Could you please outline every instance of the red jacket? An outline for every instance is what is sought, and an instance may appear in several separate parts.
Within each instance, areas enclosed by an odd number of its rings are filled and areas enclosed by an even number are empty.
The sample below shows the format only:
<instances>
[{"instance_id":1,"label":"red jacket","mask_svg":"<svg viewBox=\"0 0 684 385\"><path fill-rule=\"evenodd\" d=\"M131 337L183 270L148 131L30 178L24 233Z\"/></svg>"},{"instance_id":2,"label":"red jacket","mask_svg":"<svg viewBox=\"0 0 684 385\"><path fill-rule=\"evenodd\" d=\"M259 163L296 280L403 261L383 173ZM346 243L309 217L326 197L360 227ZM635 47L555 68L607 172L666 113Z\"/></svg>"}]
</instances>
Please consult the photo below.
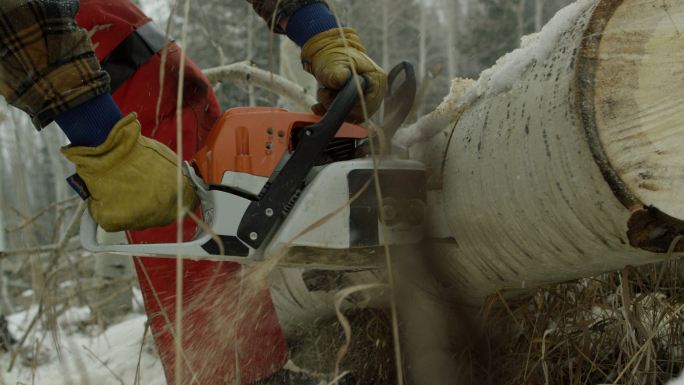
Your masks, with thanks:
<instances>
[{"instance_id":1,"label":"red jacket","mask_svg":"<svg viewBox=\"0 0 684 385\"><path fill-rule=\"evenodd\" d=\"M204 385L233 384L241 377L242 384L248 384L271 375L282 367L287 359L287 347L272 304L269 289L260 281L240 279L241 269L237 264L205 261L185 261L184 265L183 298L184 309L183 332L184 359L182 383ZM144 135L154 138L176 149L176 104L179 64L183 53L177 45L171 43L169 47L162 92L160 97L160 78L161 54L155 54L112 94L124 114L137 111ZM175 353L174 342L176 287L176 260L168 258L136 258L135 263L147 313L169 384L174 384ZM98 58L102 61L137 28L151 21L128 0L82 0L77 22L83 27L94 32L93 38ZM220 117L220 109L212 88L198 67L186 58L182 118L184 158L191 159L202 144L212 126ZM176 233L174 225L165 228L129 233L131 242L174 242ZM195 225L186 222L185 233L188 238L194 233ZM156 115L157 103L161 96L160 115Z\"/></svg>"}]
</instances>

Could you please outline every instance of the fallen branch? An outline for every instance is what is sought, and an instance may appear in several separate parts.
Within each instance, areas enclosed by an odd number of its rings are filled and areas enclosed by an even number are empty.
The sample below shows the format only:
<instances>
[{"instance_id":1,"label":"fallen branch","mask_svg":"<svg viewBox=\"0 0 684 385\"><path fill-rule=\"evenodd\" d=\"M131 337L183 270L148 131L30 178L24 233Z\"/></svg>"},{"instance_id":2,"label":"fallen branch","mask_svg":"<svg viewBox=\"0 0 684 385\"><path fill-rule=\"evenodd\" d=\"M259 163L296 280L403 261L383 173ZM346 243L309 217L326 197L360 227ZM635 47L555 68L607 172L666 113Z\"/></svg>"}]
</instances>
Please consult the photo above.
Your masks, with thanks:
<instances>
[{"instance_id":1,"label":"fallen branch","mask_svg":"<svg viewBox=\"0 0 684 385\"><path fill-rule=\"evenodd\" d=\"M249 61L244 61L224 66L208 69L203 71L204 73L212 83L230 82L243 86L255 86L261 88L288 99L304 110L308 110L310 106L316 103L315 98L310 95L307 90L299 85L276 74L261 69L257 67Z\"/></svg>"},{"instance_id":2,"label":"fallen branch","mask_svg":"<svg viewBox=\"0 0 684 385\"><path fill-rule=\"evenodd\" d=\"M465 79L457 78L453 80L450 93L435 110L419 119L413 124L399 129L392 140L393 145L403 148L408 148L412 145L423 141L427 141L451 125L458 121L466 106L466 94L475 85L475 81L470 79Z\"/></svg>"}]
</instances>

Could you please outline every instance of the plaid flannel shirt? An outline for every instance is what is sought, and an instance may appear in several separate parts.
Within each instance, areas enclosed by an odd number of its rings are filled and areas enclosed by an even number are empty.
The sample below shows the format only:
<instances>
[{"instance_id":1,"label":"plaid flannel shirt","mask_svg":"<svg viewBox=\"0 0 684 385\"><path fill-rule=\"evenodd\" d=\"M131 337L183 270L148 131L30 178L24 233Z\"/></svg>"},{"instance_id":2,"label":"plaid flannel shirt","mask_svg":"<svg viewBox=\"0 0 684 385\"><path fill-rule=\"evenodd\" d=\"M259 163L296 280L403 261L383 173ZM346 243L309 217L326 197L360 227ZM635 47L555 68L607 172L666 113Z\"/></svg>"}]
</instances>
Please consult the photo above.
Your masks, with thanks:
<instances>
[{"instance_id":1,"label":"plaid flannel shirt","mask_svg":"<svg viewBox=\"0 0 684 385\"><path fill-rule=\"evenodd\" d=\"M38 130L53 121L55 117L97 96L109 91L109 76L102 70L94 52L87 32L77 26L74 19L79 7L78 0L1 0L0 5L0 92L9 103L29 114Z\"/></svg>"}]
</instances>

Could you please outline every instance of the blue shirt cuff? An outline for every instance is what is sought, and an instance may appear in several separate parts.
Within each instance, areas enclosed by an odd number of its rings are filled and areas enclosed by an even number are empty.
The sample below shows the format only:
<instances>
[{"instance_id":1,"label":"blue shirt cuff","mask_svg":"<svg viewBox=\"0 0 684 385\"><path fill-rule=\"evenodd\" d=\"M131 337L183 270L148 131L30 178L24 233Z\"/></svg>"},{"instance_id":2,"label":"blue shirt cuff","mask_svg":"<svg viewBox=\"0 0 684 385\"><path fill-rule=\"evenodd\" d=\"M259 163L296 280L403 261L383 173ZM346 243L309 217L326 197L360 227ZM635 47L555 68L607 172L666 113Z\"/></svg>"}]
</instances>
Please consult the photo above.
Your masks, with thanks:
<instances>
[{"instance_id":1,"label":"blue shirt cuff","mask_svg":"<svg viewBox=\"0 0 684 385\"><path fill-rule=\"evenodd\" d=\"M289 38L301 47L311 38L318 34L338 27L337 20L325 3L314 3L300 8L289 18L285 32Z\"/></svg>"},{"instance_id":2,"label":"blue shirt cuff","mask_svg":"<svg viewBox=\"0 0 684 385\"><path fill-rule=\"evenodd\" d=\"M84 103L73 109L59 115L55 120L64 132L73 146L97 147L105 142L111 130L122 118L122 113L110 94L103 94Z\"/></svg>"}]
</instances>

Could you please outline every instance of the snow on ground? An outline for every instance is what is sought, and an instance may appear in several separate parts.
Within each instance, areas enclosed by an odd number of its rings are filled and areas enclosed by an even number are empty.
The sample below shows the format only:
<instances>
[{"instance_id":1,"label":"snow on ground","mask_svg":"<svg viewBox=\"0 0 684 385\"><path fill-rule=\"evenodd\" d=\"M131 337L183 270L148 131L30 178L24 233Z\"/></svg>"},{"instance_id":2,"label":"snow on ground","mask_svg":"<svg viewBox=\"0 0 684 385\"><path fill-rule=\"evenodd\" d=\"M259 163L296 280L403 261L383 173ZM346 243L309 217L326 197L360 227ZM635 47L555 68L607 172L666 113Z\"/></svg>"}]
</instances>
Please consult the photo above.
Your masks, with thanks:
<instances>
[{"instance_id":1,"label":"snow on ground","mask_svg":"<svg viewBox=\"0 0 684 385\"><path fill-rule=\"evenodd\" d=\"M134 385L139 356L141 357L140 370L140 384L151 385L165 385L161 364L158 358L147 345L139 355L147 317L142 314L132 314L103 331L97 326L87 324L91 314L88 308L72 308L58 318L59 330L57 334L59 340L56 345L51 334L41 330L31 333L22 349L37 361L36 369L31 368L31 363L24 357L19 356L11 372L7 372L11 358L11 352L0 355L0 383L11 385L27 384L50 385L90 384L105 385ZM17 339L23 336L38 309L34 306L27 311L8 316L10 330Z\"/></svg>"},{"instance_id":2,"label":"snow on ground","mask_svg":"<svg viewBox=\"0 0 684 385\"><path fill-rule=\"evenodd\" d=\"M684 372L679 379L676 379L671 381L666 385L684 385Z\"/></svg>"}]
</instances>

